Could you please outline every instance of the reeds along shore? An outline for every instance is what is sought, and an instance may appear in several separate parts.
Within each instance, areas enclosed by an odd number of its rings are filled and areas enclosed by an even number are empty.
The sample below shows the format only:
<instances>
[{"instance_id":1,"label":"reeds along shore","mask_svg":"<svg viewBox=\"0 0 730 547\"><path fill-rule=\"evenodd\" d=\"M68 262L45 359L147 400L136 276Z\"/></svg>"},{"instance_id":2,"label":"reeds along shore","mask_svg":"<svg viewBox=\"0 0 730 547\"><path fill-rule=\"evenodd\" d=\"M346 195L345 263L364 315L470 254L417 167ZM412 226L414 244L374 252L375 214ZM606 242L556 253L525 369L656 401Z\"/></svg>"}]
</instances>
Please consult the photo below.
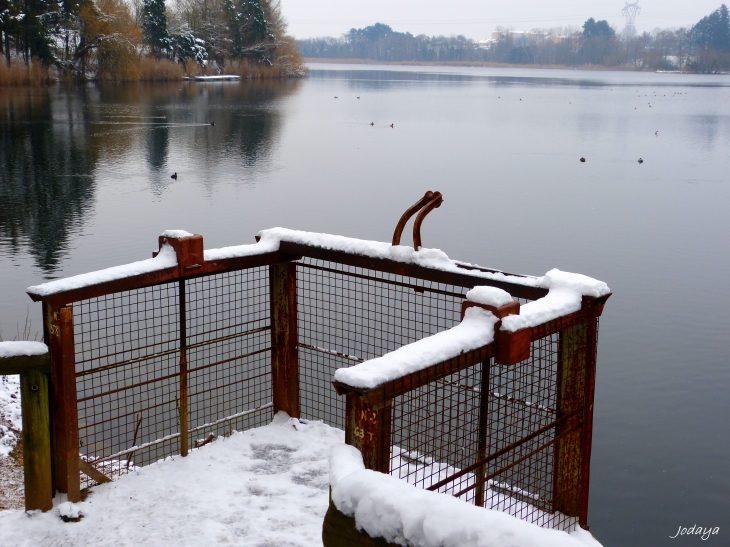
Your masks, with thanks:
<instances>
[{"instance_id":1,"label":"reeds along shore","mask_svg":"<svg viewBox=\"0 0 730 547\"><path fill-rule=\"evenodd\" d=\"M116 67L114 73L102 72L96 75L95 80L109 82L161 82L182 81L185 76L210 75L216 74L211 70L203 67L192 61L187 61L185 65L167 60L161 60L146 58L133 63L129 63ZM19 60L13 60L9 65L0 61L0 86L45 86L57 83L71 83L78 80L54 67L48 67L35 60L27 65ZM221 72L240 76L244 79L261 79L294 77L304 75L303 63L300 58L292 57L290 62L278 62L271 65L252 63L247 60L226 61Z\"/></svg>"}]
</instances>

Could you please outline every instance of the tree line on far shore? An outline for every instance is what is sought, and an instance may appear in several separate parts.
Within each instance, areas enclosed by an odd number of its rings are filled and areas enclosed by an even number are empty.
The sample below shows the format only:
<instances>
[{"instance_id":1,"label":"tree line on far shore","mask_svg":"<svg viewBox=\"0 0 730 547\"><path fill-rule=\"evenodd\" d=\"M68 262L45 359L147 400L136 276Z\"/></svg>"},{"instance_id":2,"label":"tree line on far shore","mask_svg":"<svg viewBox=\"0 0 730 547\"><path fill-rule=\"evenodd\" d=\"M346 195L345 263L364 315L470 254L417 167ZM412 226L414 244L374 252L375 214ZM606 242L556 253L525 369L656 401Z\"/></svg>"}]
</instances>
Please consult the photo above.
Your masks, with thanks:
<instances>
[{"instance_id":1,"label":"tree line on far shore","mask_svg":"<svg viewBox=\"0 0 730 547\"><path fill-rule=\"evenodd\" d=\"M287 31L278 0L175 0L168 5L161 0L46 0L0 0L0 53L6 62L0 64L0 83L39 83L34 80L53 79L80 80L95 78L104 80L179 79L185 74L215 74L222 71L252 77L301 75L303 71L300 55Z\"/></svg>"},{"instance_id":2,"label":"tree line on far shore","mask_svg":"<svg viewBox=\"0 0 730 547\"><path fill-rule=\"evenodd\" d=\"M588 19L581 28L572 27L534 30L530 32L519 32L498 27L489 40L477 41L461 36L415 36L406 32L397 32L387 25L379 23L365 28L352 29L340 38L317 38L300 40L298 44L304 57L316 58L365 59L389 62L455 62L524 65L601 66L642 70L676 70L692 72L711 73L730 70L730 19L727 6L723 5L689 28L662 29L636 34L626 30L618 34L605 20Z\"/></svg>"}]
</instances>

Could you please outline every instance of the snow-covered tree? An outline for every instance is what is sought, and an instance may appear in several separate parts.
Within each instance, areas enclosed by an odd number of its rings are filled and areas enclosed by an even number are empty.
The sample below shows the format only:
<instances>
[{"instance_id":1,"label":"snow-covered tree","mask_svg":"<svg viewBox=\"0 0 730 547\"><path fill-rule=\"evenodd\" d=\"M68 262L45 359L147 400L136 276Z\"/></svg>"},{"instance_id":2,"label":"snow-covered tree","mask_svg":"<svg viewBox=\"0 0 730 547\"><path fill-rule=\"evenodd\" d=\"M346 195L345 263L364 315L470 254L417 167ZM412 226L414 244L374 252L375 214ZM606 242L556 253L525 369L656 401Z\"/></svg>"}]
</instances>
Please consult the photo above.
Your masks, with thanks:
<instances>
[{"instance_id":1,"label":"snow-covered tree","mask_svg":"<svg viewBox=\"0 0 730 547\"><path fill-rule=\"evenodd\" d=\"M170 51L171 41L167 27L167 19L166 8L164 0L143 0L141 17L142 21L142 32L145 43L149 45L155 58L160 58L166 55Z\"/></svg>"}]
</instances>

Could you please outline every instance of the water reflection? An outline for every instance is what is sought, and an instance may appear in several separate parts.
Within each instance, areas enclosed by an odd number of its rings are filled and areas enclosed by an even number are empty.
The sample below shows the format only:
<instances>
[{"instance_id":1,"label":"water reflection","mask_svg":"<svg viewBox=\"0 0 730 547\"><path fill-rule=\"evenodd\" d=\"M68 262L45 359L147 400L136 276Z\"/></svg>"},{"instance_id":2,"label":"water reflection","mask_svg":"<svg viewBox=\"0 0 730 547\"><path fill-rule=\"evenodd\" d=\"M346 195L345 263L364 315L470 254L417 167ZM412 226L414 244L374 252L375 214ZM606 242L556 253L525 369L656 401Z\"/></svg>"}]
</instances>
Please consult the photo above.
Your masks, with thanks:
<instances>
[{"instance_id":1,"label":"water reflection","mask_svg":"<svg viewBox=\"0 0 730 547\"><path fill-rule=\"evenodd\" d=\"M22 247L27 247L37 266L47 273L56 271L69 246L71 234L91 211L95 187L93 171L98 158L98 148L90 146L87 126L83 121L83 100L78 95L26 90L1 90L0 95L0 221L0 246L9 247L13 253L18 253Z\"/></svg>"},{"instance_id":2,"label":"water reflection","mask_svg":"<svg viewBox=\"0 0 730 547\"><path fill-rule=\"evenodd\" d=\"M32 90L0 89L0 248L16 255L26 248L36 264L48 277L59 270L70 244L93 211L93 201L99 183L94 173L102 162L129 172L119 174L131 176L145 175L154 194L160 197L172 182L170 175L179 168L170 164L170 155L190 159L201 172L224 161L250 168L270 157L282 122L275 102L296 89L298 82L267 81L226 84L199 84L193 83L149 86L93 86L68 89ZM217 182L205 176L203 183L211 191ZM140 159L149 173L140 172Z\"/></svg>"}]
</instances>

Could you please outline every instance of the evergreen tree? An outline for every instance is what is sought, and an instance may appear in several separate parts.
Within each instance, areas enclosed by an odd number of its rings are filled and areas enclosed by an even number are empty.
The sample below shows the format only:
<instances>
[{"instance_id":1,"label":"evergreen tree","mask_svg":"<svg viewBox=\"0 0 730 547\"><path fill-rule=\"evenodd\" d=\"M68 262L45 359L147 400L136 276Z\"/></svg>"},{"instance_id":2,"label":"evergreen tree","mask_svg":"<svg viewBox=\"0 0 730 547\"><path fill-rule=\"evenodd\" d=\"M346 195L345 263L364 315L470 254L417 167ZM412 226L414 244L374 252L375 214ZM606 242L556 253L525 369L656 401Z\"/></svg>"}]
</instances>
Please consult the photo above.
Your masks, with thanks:
<instances>
[{"instance_id":1,"label":"evergreen tree","mask_svg":"<svg viewBox=\"0 0 730 547\"><path fill-rule=\"evenodd\" d=\"M166 9L164 0L143 0L142 5L142 26L143 38L146 44L150 46L153 54L157 59L167 54L171 45L171 40L167 28L167 22Z\"/></svg>"},{"instance_id":2,"label":"evergreen tree","mask_svg":"<svg viewBox=\"0 0 730 547\"><path fill-rule=\"evenodd\" d=\"M615 36L615 31L611 28L606 20L595 21L593 18L589 18L583 25L583 34L585 38L604 37L610 38Z\"/></svg>"},{"instance_id":3,"label":"evergreen tree","mask_svg":"<svg viewBox=\"0 0 730 547\"><path fill-rule=\"evenodd\" d=\"M730 17L727 6L724 3L721 7L699 21L690 31L690 39L693 46L699 50L703 50L730 51Z\"/></svg>"},{"instance_id":4,"label":"evergreen tree","mask_svg":"<svg viewBox=\"0 0 730 547\"><path fill-rule=\"evenodd\" d=\"M187 24L184 24L178 31L171 34L171 38L173 46L174 56L177 61L184 64L186 60L191 59L204 67L208 64L208 57L204 41L196 37Z\"/></svg>"},{"instance_id":5,"label":"evergreen tree","mask_svg":"<svg viewBox=\"0 0 730 547\"><path fill-rule=\"evenodd\" d=\"M45 64L50 64L56 60L52 48L53 42L52 35L59 30L59 4L52 0L23 0L19 7L17 18L20 22L20 34L18 42L22 44L23 58L27 64L32 58L36 58Z\"/></svg>"},{"instance_id":6,"label":"evergreen tree","mask_svg":"<svg viewBox=\"0 0 730 547\"><path fill-rule=\"evenodd\" d=\"M239 59L245 56L253 57L257 59L265 58L266 54L275 48L275 38L268 25L264 0L225 0L225 8L229 32L230 48L230 56Z\"/></svg>"}]
</instances>

